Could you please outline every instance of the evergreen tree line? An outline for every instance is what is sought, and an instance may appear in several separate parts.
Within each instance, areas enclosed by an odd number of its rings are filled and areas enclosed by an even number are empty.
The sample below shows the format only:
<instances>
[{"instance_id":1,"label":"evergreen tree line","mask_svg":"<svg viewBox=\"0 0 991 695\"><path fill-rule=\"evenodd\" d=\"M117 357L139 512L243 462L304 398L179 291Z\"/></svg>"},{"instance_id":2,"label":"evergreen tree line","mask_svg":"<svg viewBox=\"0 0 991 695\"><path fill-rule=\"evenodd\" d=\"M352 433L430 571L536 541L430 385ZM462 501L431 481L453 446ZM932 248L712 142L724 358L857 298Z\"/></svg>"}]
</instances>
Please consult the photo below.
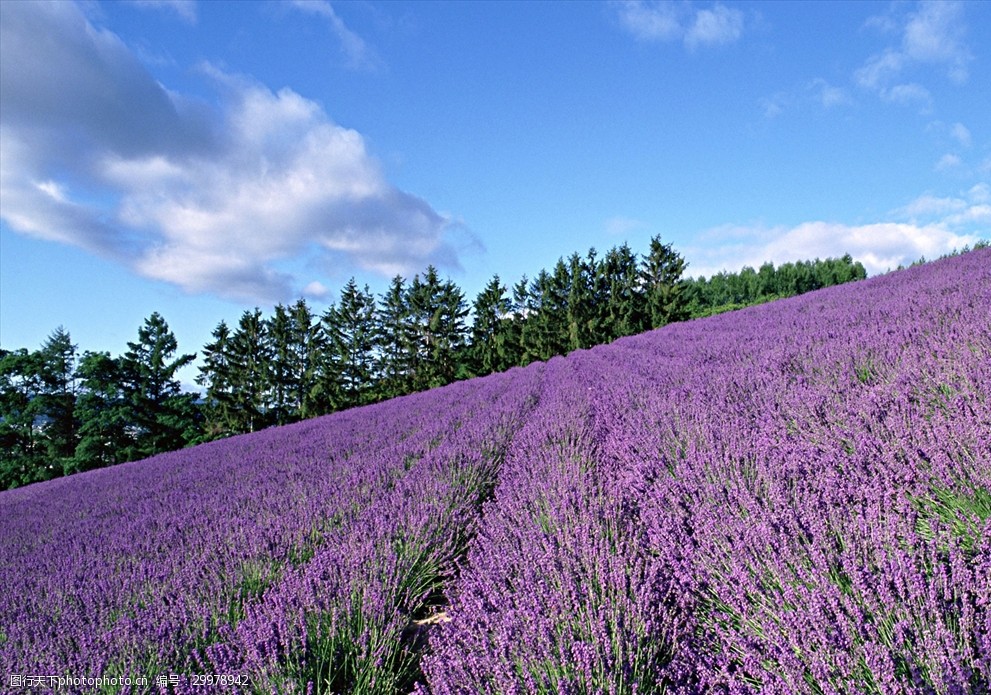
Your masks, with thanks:
<instances>
[{"instance_id":1,"label":"evergreen tree line","mask_svg":"<svg viewBox=\"0 0 991 695\"><path fill-rule=\"evenodd\" d=\"M0 490L77 472L141 458L199 441L203 420L196 394L182 392L175 373L194 360L193 354L177 355L177 340L157 311L146 320L138 332L138 341L128 343L128 350L116 359L106 352L86 352L80 356L67 330L59 326L36 352L0 350Z\"/></svg>"},{"instance_id":2,"label":"evergreen tree line","mask_svg":"<svg viewBox=\"0 0 991 695\"><path fill-rule=\"evenodd\" d=\"M684 289L691 318L698 318L776 299L793 296L830 286L866 278L866 270L862 264L855 261L847 254L840 258L786 263L775 268L772 262L764 263L757 271L748 266L736 273L721 272L708 278L686 279Z\"/></svg>"},{"instance_id":3,"label":"evergreen tree line","mask_svg":"<svg viewBox=\"0 0 991 695\"><path fill-rule=\"evenodd\" d=\"M220 321L202 352L197 380L203 395L183 392L175 374L196 359L194 354L179 354L176 338L161 315L152 313L122 356L87 351L80 356L67 331L60 326L37 351L0 351L0 489L136 459L206 441L288 423L538 361L708 313L864 277L864 268L849 257L751 269L694 280L682 279L687 264L677 252L655 236L642 258L624 244L599 256L594 249L559 260L554 267L508 287L495 275L469 306L461 289L431 266L410 281L397 275L379 298L352 279L343 287L338 301L319 315L302 299L289 306L277 305L269 317L256 308L244 312L235 326Z\"/></svg>"}]
</instances>

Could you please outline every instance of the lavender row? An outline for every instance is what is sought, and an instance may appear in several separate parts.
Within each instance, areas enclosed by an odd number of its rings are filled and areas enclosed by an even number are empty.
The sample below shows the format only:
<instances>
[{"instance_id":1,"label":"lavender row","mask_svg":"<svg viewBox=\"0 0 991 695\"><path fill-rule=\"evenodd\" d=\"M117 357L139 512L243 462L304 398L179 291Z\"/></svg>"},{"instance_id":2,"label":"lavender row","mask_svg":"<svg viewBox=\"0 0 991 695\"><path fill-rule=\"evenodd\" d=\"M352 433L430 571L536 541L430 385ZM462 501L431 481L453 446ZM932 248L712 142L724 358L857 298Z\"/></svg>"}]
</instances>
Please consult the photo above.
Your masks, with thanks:
<instances>
[{"instance_id":1,"label":"lavender row","mask_svg":"<svg viewBox=\"0 0 991 695\"><path fill-rule=\"evenodd\" d=\"M639 336L572 357L556 367L555 392L544 399L530 432L520 433L461 580L453 590L452 621L433 635L423 692L592 692L903 692L986 693L991 677L991 433L991 253L981 252L892 276Z\"/></svg>"},{"instance_id":2,"label":"lavender row","mask_svg":"<svg viewBox=\"0 0 991 695\"><path fill-rule=\"evenodd\" d=\"M991 252L983 251L868 281L657 331L540 364L316 420L0 494L0 671L89 675L184 673L174 692L196 691L186 674L238 672L251 677L253 692L586 693L844 693L853 692L988 693L991 666Z\"/></svg>"},{"instance_id":3,"label":"lavender row","mask_svg":"<svg viewBox=\"0 0 991 695\"><path fill-rule=\"evenodd\" d=\"M243 618L247 605L292 566L307 564L327 533L348 523L391 489L406 472L457 427L469 405L477 409L480 398L490 397L475 382L326 418L230 440L6 493L0 497L0 543L5 561L0 568L0 586L6 599L1 602L0 668L6 672L82 676L145 675L204 672L196 655Z\"/></svg>"},{"instance_id":4,"label":"lavender row","mask_svg":"<svg viewBox=\"0 0 991 695\"><path fill-rule=\"evenodd\" d=\"M474 381L475 393L458 428L410 468L392 489L370 501L350 522L333 530L310 562L289 573L249 608L246 619L225 633L225 640L206 650L205 660L215 672L242 672L250 674L256 692L408 692L419 673L419 661L425 625L443 618L446 588L455 575L458 561L474 533L482 501L491 493L506 448L538 397L541 367L507 379L501 375Z\"/></svg>"},{"instance_id":5,"label":"lavender row","mask_svg":"<svg viewBox=\"0 0 991 695\"><path fill-rule=\"evenodd\" d=\"M550 361L540 407L514 441L492 503L486 504L482 525L452 597L451 620L431 637L432 654L425 659L426 684L419 685L422 693L648 692L670 657L680 626L657 608L679 601L676 588L655 558L645 553L643 529L632 523L621 496L609 494L614 471L604 464L605 430L600 426L608 383L588 365L588 354Z\"/></svg>"}]
</instances>

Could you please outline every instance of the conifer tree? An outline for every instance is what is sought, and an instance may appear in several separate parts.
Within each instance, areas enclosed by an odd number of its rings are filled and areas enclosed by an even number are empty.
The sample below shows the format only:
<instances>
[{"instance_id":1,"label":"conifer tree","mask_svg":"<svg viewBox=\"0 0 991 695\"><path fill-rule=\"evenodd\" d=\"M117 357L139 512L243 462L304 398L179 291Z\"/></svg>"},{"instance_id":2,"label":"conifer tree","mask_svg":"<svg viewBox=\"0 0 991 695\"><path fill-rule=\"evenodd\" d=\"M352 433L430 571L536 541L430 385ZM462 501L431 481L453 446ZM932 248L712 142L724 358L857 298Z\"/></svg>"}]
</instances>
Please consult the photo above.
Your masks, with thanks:
<instances>
[{"instance_id":1,"label":"conifer tree","mask_svg":"<svg viewBox=\"0 0 991 695\"><path fill-rule=\"evenodd\" d=\"M76 470L83 471L115 464L127 460L128 454L135 451L135 441L131 433L132 413L120 360L112 358L108 352L86 352L80 360L77 372L81 387L75 408L79 418L79 440L75 450L74 463Z\"/></svg>"},{"instance_id":2,"label":"conifer tree","mask_svg":"<svg viewBox=\"0 0 991 695\"><path fill-rule=\"evenodd\" d=\"M127 458L142 457L177 449L195 440L197 425L193 394L183 393L175 373L195 360L195 354L177 354L177 341L165 320L158 312L154 312L139 329L137 342L128 342L128 349L120 360L131 413L131 421L137 432L135 448Z\"/></svg>"},{"instance_id":3,"label":"conifer tree","mask_svg":"<svg viewBox=\"0 0 991 695\"><path fill-rule=\"evenodd\" d=\"M319 390L318 385L321 356L326 347L319 323L302 297L293 306L291 312L292 353L290 367L291 379L291 402L297 419L306 419L322 413L319 403Z\"/></svg>"},{"instance_id":4,"label":"conifer tree","mask_svg":"<svg viewBox=\"0 0 991 695\"><path fill-rule=\"evenodd\" d=\"M686 261L668 244L663 244L658 235L651 239L649 251L644 260L642 272L642 279L646 290L647 318L648 325L643 326L645 330L660 327L672 322L688 319L686 298L683 293L682 275L686 267Z\"/></svg>"},{"instance_id":5,"label":"conifer tree","mask_svg":"<svg viewBox=\"0 0 991 695\"><path fill-rule=\"evenodd\" d=\"M393 279L386 293L382 296L375 317L375 341L377 360L376 368L377 380L377 398L384 399L412 392L412 375L416 337L413 325L412 311L409 301L409 292L404 277L397 275Z\"/></svg>"},{"instance_id":6,"label":"conifer tree","mask_svg":"<svg viewBox=\"0 0 991 695\"><path fill-rule=\"evenodd\" d=\"M448 280L442 284L437 305L431 317L430 330L433 338L431 359L434 369L429 387L443 385L468 376L466 347L467 343L467 331L465 320L469 312L463 292L454 282Z\"/></svg>"},{"instance_id":7,"label":"conifer tree","mask_svg":"<svg viewBox=\"0 0 991 695\"><path fill-rule=\"evenodd\" d=\"M323 316L322 323L327 342L326 352L327 364L331 385L333 408L337 410L366 404L372 401L375 372L375 346L376 332L375 300L368 287L359 288L353 276L342 290L339 303L329 309Z\"/></svg>"},{"instance_id":8,"label":"conifer tree","mask_svg":"<svg viewBox=\"0 0 991 695\"><path fill-rule=\"evenodd\" d=\"M473 322L471 332L470 360L473 373L477 375L483 375L506 369L515 363L504 360L507 352L506 343L509 338L511 302L506 295L506 289L501 283L499 278L496 274L480 293L473 304Z\"/></svg>"},{"instance_id":9,"label":"conifer tree","mask_svg":"<svg viewBox=\"0 0 991 695\"><path fill-rule=\"evenodd\" d=\"M266 323L266 334L268 341L268 350L271 360L268 366L268 372L270 379L270 405L267 415L270 422L276 425L284 425L297 419L291 402L296 390L294 383L294 351L293 341L295 337L289 312L281 303L275 307L273 316Z\"/></svg>"},{"instance_id":10,"label":"conifer tree","mask_svg":"<svg viewBox=\"0 0 991 695\"><path fill-rule=\"evenodd\" d=\"M6 489L53 477L54 473L45 462L46 451L41 429L38 425L40 399L44 386L41 378L40 359L39 353L22 348L15 351L0 351L0 489Z\"/></svg>"},{"instance_id":11,"label":"conifer tree","mask_svg":"<svg viewBox=\"0 0 991 695\"><path fill-rule=\"evenodd\" d=\"M232 371L231 388L234 395L234 420L235 432L251 432L262 429L270 424L269 412L271 408L271 382L270 369L272 354L268 340L266 323L260 310L256 308L252 311L244 311L231 340L231 364L235 366Z\"/></svg>"},{"instance_id":12,"label":"conifer tree","mask_svg":"<svg viewBox=\"0 0 991 695\"><path fill-rule=\"evenodd\" d=\"M523 332L529 311L530 297L529 293L530 283L525 274L513 287L510 302L510 314L505 329L505 339L500 345L501 361L505 368L512 366L524 366L528 363L525 352Z\"/></svg>"},{"instance_id":13,"label":"conifer tree","mask_svg":"<svg viewBox=\"0 0 991 695\"><path fill-rule=\"evenodd\" d=\"M594 248L590 250L586 259L582 259L577 253L573 253L568 260L567 298L565 303L566 307L567 336L565 344L565 352L588 348L602 341L599 332L599 320L596 304L596 261Z\"/></svg>"},{"instance_id":14,"label":"conifer tree","mask_svg":"<svg viewBox=\"0 0 991 695\"><path fill-rule=\"evenodd\" d=\"M212 333L213 341L203 347L203 363L195 382L205 388L203 408L204 424L204 435L206 439L214 439L226 436L237 432L236 396L234 392L234 383L236 367L233 356L233 337L227 324L222 319Z\"/></svg>"},{"instance_id":15,"label":"conifer tree","mask_svg":"<svg viewBox=\"0 0 991 695\"><path fill-rule=\"evenodd\" d=\"M602 288L600 295L604 299L597 299L600 307L601 338L600 342L609 342L617 338L632 335L643 330L645 322L645 303L637 257L626 244L608 251L598 268L598 275Z\"/></svg>"},{"instance_id":16,"label":"conifer tree","mask_svg":"<svg viewBox=\"0 0 991 695\"><path fill-rule=\"evenodd\" d=\"M44 434L47 461L60 469L59 474L71 473L74 468L72 462L78 438L78 421L75 410L76 404L76 354L77 346L72 343L69 333L60 325L48 338L39 350L37 363L42 389L39 398L38 409L41 416L45 419Z\"/></svg>"}]
</instances>

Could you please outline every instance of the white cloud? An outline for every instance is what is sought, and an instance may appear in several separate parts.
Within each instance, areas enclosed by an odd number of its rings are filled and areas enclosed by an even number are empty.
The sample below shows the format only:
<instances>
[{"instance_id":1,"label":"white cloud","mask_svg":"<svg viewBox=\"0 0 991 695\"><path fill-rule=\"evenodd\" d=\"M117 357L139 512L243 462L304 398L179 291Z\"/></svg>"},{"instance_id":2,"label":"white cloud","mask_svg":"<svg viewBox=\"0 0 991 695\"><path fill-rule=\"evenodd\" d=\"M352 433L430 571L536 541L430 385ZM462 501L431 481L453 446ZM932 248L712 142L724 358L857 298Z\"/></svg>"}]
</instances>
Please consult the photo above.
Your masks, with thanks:
<instances>
[{"instance_id":1,"label":"white cloud","mask_svg":"<svg viewBox=\"0 0 991 695\"><path fill-rule=\"evenodd\" d=\"M638 39L644 41L683 41L686 47L694 49L700 46L733 43L741 38L744 28L744 17L742 12L717 3L710 8L696 9L691 6L664 0L649 2L645 0L626 0L616 5L621 26Z\"/></svg>"},{"instance_id":2,"label":"white cloud","mask_svg":"<svg viewBox=\"0 0 991 695\"><path fill-rule=\"evenodd\" d=\"M678 8L673 2L647 4L642 0L626 0L618 5L619 18L623 27L638 39L648 41L654 40L667 41L680 39L684 35Z\"/></svg>"},{"instance_id":3,"label":"white cloud","mask_svg":"<svg viewBox=\"0 0 991 695\"><path fill-rule=\"evenodd\" d=\"M2 3L0 115L0 193L3 219L14 231L80 247L122 263L144 276L172 283L186 290L265 302L288 300L302 288L312 293L317 281L284 269L296 258L389 274L418 272L429 263L457 269L457 251L450 237L455 224L422 200L389 184L378 162L367 151L361 134L333 123L318 105L287 88L274 93L263 85L207 66L204 71L221 96L216 108L164 91L113 33L92 27L74 4Z\"/></svg>"},{"instance_id":4,"label":"white cloud","mask_svg":"<svg viewBox=\"0 0 991 695\"><path fill-rule=\"evenodd\" d=\"M954 197L939 197L928 194L923 194L895 212L899 217L907 219L914 223L934 217L944 217L951 213L958 213L967 208L967 201L963 199Z\"/></svg>"},{"instance_id":5,"label":"white cloud","mask_svg":"<svg viewBox=\"0 0 991 695\"><path fill-rule=\"evenodd\" d=\"M959 168L962 164L962 160L958 155L951 153L946 153L937 162L934 167L935 170L943 172Z\"/></svg>"},{"instance_id":6,"label":"white cloud","mask_svg":"<svg viewBox=\"0 0 991 695\"><path fill-rule=\"evenodd\" d=\"M891 87L880 90L880 96L885 100L906 105L917 103L928 107L931 103L931 93L924 87L916 83L907 83L905 84L898 84Z\"/></svg>"},{"instance_id":7,"label":"white cloud","mask_svg":"<svg viewBox=\"0 0 991 695\"><path fill-rule=\"evenodd\" d=\"M708 230L696 238L696 246L686 246L685 256L690 264L687 275L708 277L723 270L734 272L747 265L756 268L768 260L775 264L817 258L838 257L848 253L863 264L871 275L908 264L923 256L933 258L973 244L981 239L991 239L991 187L982 182L956 196L938 196L928 193L889 213L889 219L873 223L853 225L837 222L815 221L802 223L795 226L726 225Z\"/></svg>"},{"instance_id":8,"label":"white cloud","mask_svg":"<svg viewBox=\"0 0 991 695\"><path fill-rule=\"evenodd\" d=\"M822 78L816 78L809 83L809 88L813 93L817 101L825 108L830 108L850 103L851 99L844 89L832 85Z\"/></svg>"},{"instance_id":9,"label":"white cloud","mask_svg":"<svg viewBox=\"0 0 991 695\"><path fill-rule=\"evenodd\" d=\"M302 289L302 294L306 297L317 299L324 299L329 293L328 288L319 281L312 281Z\"/></svg>"},{"instance_id":10,"label":"white cloud","mask_svg":"<svg viewBox=\"0 0 991 695\"><path fill-rule=\"evenodd\" d=\"M901 208L891 211L894 217L917 225L936 224L948 229L969 230L986 236L991 235L991 186L983 182L977 184L955 196L935 196L928 193L920 196Z\"/></svg>"},{"instance_id":11,"label":"white cloud","mask_svg":"<svg viewBox=\"0 0 991 695\"><path fill-rule=\"evenodd\" d=\"M896 30L900 37L899 43L869 57L863 66L854 73L855 82L861 87L877 93L886 100L906 104L920 100L928 101L930 92L915 82L904 82L904 74L922 67L931 67L943 70L948 78L955 83L964 83L968 77L968 65L973 58L966 41L966 26L963 15L965 5L958 1L921 2L915 11L904 17L890 16L868 20L867 25L882 29L886 34Z\"/></svg>"},{"instance_id":12,"label":"white cloud","mask_svg":"<svg viewBox=\"0 0 991 695\"><path fill-rule=\"evenodd\" d=\"M705 44L720 44L731 43L739 39L743 32L743 15L739 10L727 8L717 3L712 9L704 9L696 12L694 20L688 28L685 35L685 44L691 48Z\"/></svg>"},{"instance_id":13,"label":"white cloud","mask_svg":"<svg viewBox=\"0 0 991 695\"><path fill-rule=\"evenodd\" d=\"M855 73L855 80L859 86L873 90L880 90L890 80L900 73L905 63L905 56L897 51L889 49L879 54L875 55L869 58L863 67L859 68Z\"/></svg>"},{"instance_id":14,"label":"white cloud","mask_svg":"<svg viewBox=\"0 0 991 695\"><path fill-rule=\"evenodd\" d=\"M953 124L950 130L951 135L958 141L960 145L966 148L970 147L972 142L971 132L960 122Z\"/></svg>"},{"instance_id":15,"label":"white cloud","mask_svg":"<svg viewBox=\"0 0 991 695\"><path fill-rule=\"evenodd\" d=\"M811 105L825 109L831 109L846 105L852 104L853 100L845 89L833 85L823 78L815 78L791 89L779 91L770 96L759 99L758 105L765 119L773 119L782 115L785 111L798 112L805 110Z\"/></svg>"},{"instance_id":16,"label":"white cloud","mask_svg":"<svg viewBox=\"0 0 991 695\"><path fill-rule=\"evenodd\" d=\"M327 21L351 67L356 69L373 70L380 67L381 62L377 55L360 36L347 27L328 0L291 0L290 6L302 12L321 17Z\"/></svg>"},{"instance_id":17,"label":"white cloud","mask_svg":"<svg viewBox=\"0 0 991 695\"><path fill-rule=\"evenodd\" d=\"M973 186L966 194L969 200L975 203L987 203L991 202L991 186L983 182Z\"/></svg>"},{"instance_id":18,"label":"white cloud","mask_svg":"<svg viewBox=\"0 0 991 695\"><path fill-rule=\"evenodd\" d=\"M198 17L198 12L196 0L130 0L131 4L142 8L157 9L162 9L174 12L180 18L184 21L190 24L196 24Z\"/></svg>"},{"instance_id":19,"label":"white cloud","mask_svg":"<svg viewBox=\"0 0 991 695\"><path fill-rule=\"evenodd\" d=\"M936 64L945 68L949 77L956 82L966 81L968 75L967 66L972 57L965 43L965 26L963 22L963 5L958 2L950 2L940 0L921 3L918 11L910 16L905 28L902 41L903 51L909 58L920 63Z\"/></svg>"},{"instance_id":20,"label":"white cloud","mask_svg":"<svg viewBox=\"0 0 991 695\"><path fill-rule=\"evenodd\" d=\"M689 262L688 276L710 276L723 270L734 272L748 265L755 268L768 261L778 265L788 262L841 256L847 253L864 265L869 274L877 274L914 261L922 256L932 258L975 243L980 237L973 234L958 234L938 224L921 226L904 223L888 222L860 225L816 221L804 223L794 227L753 228L747 240L736 240L720 245L720 230L711 230L706 236L706 247L686 248L686 257Z\"/></svg>"}]
</instances>

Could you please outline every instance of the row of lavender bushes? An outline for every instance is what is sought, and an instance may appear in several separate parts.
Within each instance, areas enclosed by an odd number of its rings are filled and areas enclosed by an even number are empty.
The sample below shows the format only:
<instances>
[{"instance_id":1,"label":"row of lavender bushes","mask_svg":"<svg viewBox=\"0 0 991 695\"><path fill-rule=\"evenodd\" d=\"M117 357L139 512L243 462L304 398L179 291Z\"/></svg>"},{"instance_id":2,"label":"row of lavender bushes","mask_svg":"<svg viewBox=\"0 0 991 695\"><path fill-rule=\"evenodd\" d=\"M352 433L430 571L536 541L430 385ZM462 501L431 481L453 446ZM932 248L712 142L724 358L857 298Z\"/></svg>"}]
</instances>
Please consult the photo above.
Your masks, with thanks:
<instances>
[{"instance_id":1,"label":"row of lavender bushes","mask_svg":"<svg viewBox=\"0 0 991 695\"><path fill-rule=\"evenodd\" d=\"M559 374L538 415L544 417L513 451L452 600L453 621L433 635L421 692L448 693L736 693L988 693L991 680L991 290L991 254L984 252L867 282L647 334L547 365Z\"/></svg>"},{"instance_id":2,"label":"row of lavender bushes","mask_svg":"<svg viewBox=\"0 0 991 695\"><path fill-rule=\"evenodd\" d=\"M248 674L255 692L292 692L309 679L341 691L360 683L382 693L387 670L398 685L418 674L410 640L400 639L413 620L436 603L474 524L481 500L492 487L507 439L534 403L538 368L519 379L481 379L361 409L4 493L0 498L0 594L0 672L15 674L122 677L182 675L174 692L204 692L187 674ZM120 692L112 683L103 692Z\"/></svg>"},{"instance_id":3,"label":"row of lavender bushes","mask_svg":"<svg viewBox=\"0 0 991 695\"><path fill-rule=\"evenodd\" d=\"M0 494L0 672L84 674L246 673L256 693L799 693L989 693L991 671L991 251L983 250L866 281L657 331L520 369L304 423ZM184 676L170 691L203 693Z\"/></svg>"}]
</instances>

